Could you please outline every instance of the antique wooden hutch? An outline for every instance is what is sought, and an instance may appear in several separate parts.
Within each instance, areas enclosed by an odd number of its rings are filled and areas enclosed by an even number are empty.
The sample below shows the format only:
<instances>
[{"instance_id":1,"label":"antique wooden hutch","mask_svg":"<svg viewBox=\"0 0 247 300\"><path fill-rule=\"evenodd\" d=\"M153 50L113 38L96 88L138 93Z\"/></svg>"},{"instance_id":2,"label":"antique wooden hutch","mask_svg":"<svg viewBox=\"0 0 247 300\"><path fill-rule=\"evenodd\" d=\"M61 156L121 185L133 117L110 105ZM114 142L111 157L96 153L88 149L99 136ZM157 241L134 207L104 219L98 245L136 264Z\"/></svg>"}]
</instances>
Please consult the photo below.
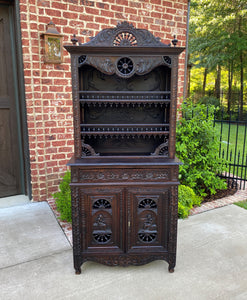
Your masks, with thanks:
<instances>
[{"instance_id":1,"label":"antique wooden hutch","mask_svg":"<svg viewBox=\"0 0 247 300\"><path fill-rule=\"evenodd\" d=\"M140 265L159 259L166 260L169 264L169 271L173 273L176 261L177 215L178 161L175 157L175 142L178 66L178 56L184 49L175 47L177 40L173 39L173 46L163 44L147 30L137 29L127 22L123 22L114 28L104 29L87 44L78 44L76 37L72 39L73 45L64 47L71 55L74 123L75 154L69 163L71 167L72 213L74 265L77 274L81 273L81 265L86 261L90 260L109 265Z\"/></svg>"}]
</instances>

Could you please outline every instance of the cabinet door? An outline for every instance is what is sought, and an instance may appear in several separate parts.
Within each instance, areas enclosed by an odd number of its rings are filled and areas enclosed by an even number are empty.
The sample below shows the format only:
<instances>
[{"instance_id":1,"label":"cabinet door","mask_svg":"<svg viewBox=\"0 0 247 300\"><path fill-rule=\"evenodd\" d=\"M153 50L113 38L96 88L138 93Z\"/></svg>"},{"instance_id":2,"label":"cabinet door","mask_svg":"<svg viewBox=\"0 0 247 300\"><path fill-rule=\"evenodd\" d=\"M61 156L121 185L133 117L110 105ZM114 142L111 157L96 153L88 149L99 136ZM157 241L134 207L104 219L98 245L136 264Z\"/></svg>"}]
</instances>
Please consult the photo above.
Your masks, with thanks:
<instances>
[{"instance_id":1,"label":"cabinet door","mask_svg":"<svg viewBox=\"0 0 247 300\"><path fill-rule=\"evenodd\" d=\"M83 252L88 252L98 253L103 251L105 253L107 252L122 253L123 246L122 239L122 230L119 229L122 227L122 208L123 190L121 189L109 187L103 188L85 188L81 189L80 193L81 209L82 247Z\"/></svg>"},{"instance_id":2,"label":"cabinet door","mask_svg":"<svg viewBox=\"0 0 247 300\"><path fill-rule=\"evenodd\" d=\"M170 194L169 188L148 188L142 187L144 188L129 188L128 191L128 248L128 253L135 252L152 252L154 253L168 251L169 224L170 214L169 210Z\"/></svg>"}]
</instances>

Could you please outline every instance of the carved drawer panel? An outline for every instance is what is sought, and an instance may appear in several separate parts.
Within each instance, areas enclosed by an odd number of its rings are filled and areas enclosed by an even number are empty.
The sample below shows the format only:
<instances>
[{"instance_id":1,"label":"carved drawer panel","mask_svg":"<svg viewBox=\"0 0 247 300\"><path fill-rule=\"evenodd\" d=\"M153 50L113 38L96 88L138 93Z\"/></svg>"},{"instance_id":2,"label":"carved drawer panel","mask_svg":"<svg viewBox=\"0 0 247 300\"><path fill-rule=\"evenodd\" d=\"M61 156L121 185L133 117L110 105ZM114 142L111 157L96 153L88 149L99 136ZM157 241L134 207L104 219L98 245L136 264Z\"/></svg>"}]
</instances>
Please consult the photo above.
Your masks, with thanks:
<instances>
[{"instance_id":1,"label":"carved drawer panel","mask_svg":"<svg viewBox=\"0 0 247 300\"><path fill-rule=\"evenodd\" d=\"M99 183L116 182L120 183L131 182L160 182L177 181L177 177L175 173L173 173L177 170L167 167L166 168L144 169L139 168L129 169L125 168L121 169L104 169L104 171L97 169L91 169L91 170L80 168L72 168L72 183Z\"/></svg>"}]
</instances>

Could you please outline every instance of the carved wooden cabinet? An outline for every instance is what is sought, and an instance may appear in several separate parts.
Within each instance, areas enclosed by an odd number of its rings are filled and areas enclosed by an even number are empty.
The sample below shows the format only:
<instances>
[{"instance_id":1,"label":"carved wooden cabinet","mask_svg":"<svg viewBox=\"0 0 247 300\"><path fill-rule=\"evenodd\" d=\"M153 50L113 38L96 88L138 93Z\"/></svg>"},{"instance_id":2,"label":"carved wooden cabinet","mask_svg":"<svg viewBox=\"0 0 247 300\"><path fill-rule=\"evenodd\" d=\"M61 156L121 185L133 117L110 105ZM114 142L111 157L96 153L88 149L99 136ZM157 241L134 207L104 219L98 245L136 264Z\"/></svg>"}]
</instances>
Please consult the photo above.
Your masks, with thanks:
<instances>
[{"instance_id":1,"label":"carved wooden cabinet","mask_svg":"<svg viewBox=\"0 0 247 300\"><path fill-rule=\"evenodd\" d=\"M169 271L174 272L176 256L177 222L177 194L179 161L175 157L176 103L177 97L178 56L184 49L163 44L147 30L136 29L126 21L116 27L103 30L87 44L77 44L77 38L72 38L73 46L64 46L71 55L74 123L75 154L69 163L71 167L72 213L74 264L76 273L80 273L82 263L91 260L110 265L139 265L158 259L166 260L169 264Z\"/></svg>"}]
</instances>

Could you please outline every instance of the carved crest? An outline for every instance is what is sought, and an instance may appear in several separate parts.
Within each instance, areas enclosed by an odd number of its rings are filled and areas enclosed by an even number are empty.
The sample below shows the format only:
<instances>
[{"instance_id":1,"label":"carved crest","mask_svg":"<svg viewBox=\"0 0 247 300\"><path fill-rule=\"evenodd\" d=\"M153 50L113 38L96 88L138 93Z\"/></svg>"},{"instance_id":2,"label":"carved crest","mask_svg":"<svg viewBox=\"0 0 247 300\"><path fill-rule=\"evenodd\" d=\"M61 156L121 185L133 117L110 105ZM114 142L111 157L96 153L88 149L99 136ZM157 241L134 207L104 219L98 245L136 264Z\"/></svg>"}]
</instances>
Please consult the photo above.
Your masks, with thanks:
<instances>
[{"instance_id":1,"label":"carved crest","mask_svg":"<svg viewBox=\"0 0 247 300\"><path fill-rule=\"evenodd\" d=\"M145 29L137 29L131 24L125 21L116 26L115 28L110 28L104 29L94 37L87 43L82 45L90 46L117 47L168 47L171 45L167 45L161 42L159 37L155 37L152 33Z\"/></svg>"}]
</instances>

